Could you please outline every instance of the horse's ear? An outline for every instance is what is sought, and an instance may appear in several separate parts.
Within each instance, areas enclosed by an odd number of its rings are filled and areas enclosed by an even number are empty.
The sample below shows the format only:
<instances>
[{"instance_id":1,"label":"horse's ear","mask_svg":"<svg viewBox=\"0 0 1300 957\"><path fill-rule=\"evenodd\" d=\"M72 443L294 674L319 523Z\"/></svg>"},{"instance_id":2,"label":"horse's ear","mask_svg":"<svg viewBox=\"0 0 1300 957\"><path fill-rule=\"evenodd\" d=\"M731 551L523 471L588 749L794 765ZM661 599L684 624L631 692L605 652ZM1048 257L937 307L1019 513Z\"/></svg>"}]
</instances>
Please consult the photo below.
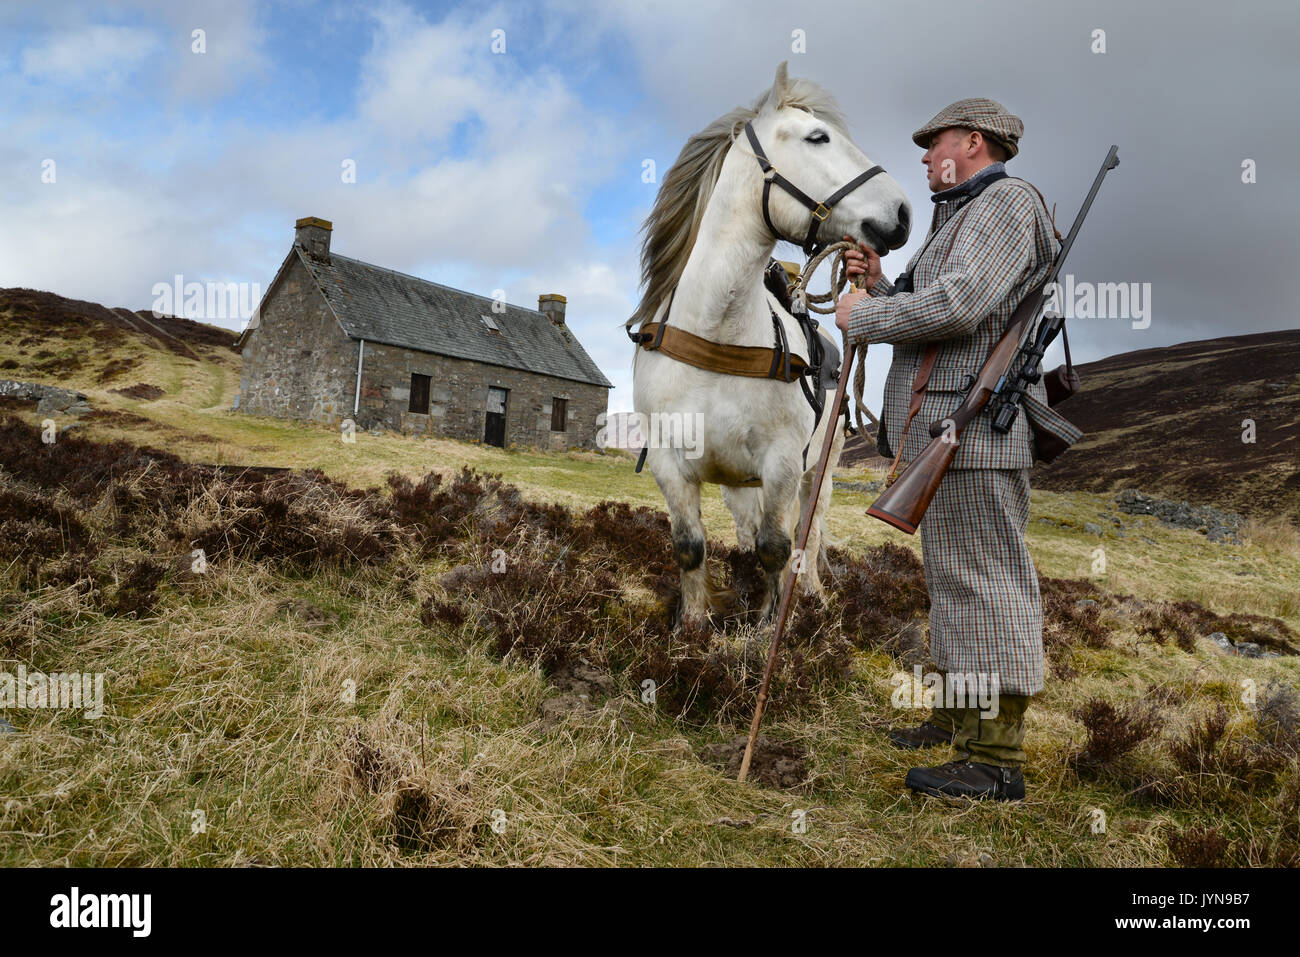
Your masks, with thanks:
<instances>
[{"instance_id":1,"label":"horse's ear","mask_svg":"<svg viewBox=\"0 0 1300 957\"><path fill-rule=\"evenodd\" d=\"M782 61L777 68L774 82L769 100L770 104L775 108L779 108L785 101L788 94L788 61Z\"/></svg>"}]
</instances>

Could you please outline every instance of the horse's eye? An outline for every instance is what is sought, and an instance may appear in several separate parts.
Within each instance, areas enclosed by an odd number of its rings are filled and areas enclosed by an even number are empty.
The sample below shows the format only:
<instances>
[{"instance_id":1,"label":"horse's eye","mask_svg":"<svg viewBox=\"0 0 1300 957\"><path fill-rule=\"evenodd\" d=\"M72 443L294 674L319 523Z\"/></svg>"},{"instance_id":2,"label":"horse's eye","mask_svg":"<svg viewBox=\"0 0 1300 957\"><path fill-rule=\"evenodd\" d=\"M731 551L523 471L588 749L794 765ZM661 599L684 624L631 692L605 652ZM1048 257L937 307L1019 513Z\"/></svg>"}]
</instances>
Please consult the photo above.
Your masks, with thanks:
<instances>
[{"instance_id":1,"label":"horse's eye","mask_svg":"<svg viewBox=\"0 0 1300 957\"><path fill-rule=\"evenodd\" d=\"M816 144L824 144L829 142L829 138L825 131L817 130L805 137L805 141Z\"/></svg>"}]
</instances>

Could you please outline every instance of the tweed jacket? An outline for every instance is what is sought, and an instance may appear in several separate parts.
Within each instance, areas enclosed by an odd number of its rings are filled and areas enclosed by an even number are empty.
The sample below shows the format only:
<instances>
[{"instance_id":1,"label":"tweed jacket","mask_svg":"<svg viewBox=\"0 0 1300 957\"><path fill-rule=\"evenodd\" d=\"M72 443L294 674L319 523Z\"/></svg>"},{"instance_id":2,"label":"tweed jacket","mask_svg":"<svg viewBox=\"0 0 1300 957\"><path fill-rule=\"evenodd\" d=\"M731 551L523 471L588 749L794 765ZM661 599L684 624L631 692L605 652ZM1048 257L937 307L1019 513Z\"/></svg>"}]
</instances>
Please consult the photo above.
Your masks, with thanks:
<instances>
[{"instance_id":1,"label":"tweed jacket","mask_svg":"<svg viewBox=\"0 0 1300 957\"><path fill-rule=\"evenodd\" d=\"M928 343L941 343L924 401L907 434L902 460L910 463L930 441L929 425L952 414L965 398L964 388L973 380L1025 294L1045 278L1057 251L1053 226L1038 193L1026 181L1009 176L991 183L972 199L966 194L936 203L928 242L909 264L915 292L897 292L884 277L852 308L846 336L852 342L886 342L894 345L892 364L886 381L881 419L893 453L903 432L914 376ZM1037 455L1028 418L1071 445L1081 437L1081 431L1047 406L1046 390L1041 381L1030 387L1011 431L1004 435L991 430L992 403L964 429L952 469L1011 469L1031 467Z\"/></svg>"}]
</instances>

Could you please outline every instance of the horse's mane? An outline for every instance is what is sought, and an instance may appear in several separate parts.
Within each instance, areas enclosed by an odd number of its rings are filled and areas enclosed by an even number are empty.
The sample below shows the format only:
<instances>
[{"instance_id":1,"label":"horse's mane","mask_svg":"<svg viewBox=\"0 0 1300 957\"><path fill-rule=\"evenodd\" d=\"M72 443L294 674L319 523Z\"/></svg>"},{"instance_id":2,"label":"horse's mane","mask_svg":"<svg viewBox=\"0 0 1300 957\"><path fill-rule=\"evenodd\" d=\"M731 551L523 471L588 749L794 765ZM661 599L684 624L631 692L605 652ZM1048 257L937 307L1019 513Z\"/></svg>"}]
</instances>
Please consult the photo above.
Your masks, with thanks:
<instances>
[{"instance_id":1,"label":"horse's mane","mask_svg":"<svg viewBox=\"0 0 1300 957\"><path fill-rule=\"evenodd\" d=\"M751 107L737 107L716 120L688 140L663 180L654 205L642 228L644 235L641 252L641 278L644 291L640 304L627 324L634 325L652 319L658 307L678 281L694 245L703 214L720 174L722 164L728 150L745 125L769 105L773 91L770 87L759 96ZM804 78L794 78L787 81L784 95L774 108L794 107L809 111L846 135L846 125L842 112L831 95L815 83Z\"/></svg>"}]
</instances>

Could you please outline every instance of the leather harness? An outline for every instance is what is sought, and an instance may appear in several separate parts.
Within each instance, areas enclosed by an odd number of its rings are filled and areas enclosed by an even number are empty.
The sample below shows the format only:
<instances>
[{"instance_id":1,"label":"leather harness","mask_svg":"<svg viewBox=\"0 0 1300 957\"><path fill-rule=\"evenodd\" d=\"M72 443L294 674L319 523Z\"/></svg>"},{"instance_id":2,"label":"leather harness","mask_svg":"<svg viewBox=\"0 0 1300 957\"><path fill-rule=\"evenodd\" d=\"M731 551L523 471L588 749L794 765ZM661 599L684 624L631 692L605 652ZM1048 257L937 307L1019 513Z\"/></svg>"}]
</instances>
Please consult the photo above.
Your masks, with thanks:
<instances>
[{"instance_id":1,"label":"leather harness","mask_svg":"<svg viewBox=\"0 0 1300 957\"><path fill-rule=\"evenodd\" d=\"M718 373L799 383L815 415L813 431L819 426L825 402L821 389L810 386L808 379L821 386L825 349L818 329L819 323L805 310L788 309L803 330L808 346L808 361L792 353L783 325L774 309L769 305L774 331L774 345L769 348L716 342L668 324L675 291L673 287L662 320L643 323L638 331L626 330L631 342L648 351L659 351L676 361ZM816 255L820 225L828 219L835 204L884 170L879 164L864 171L821 203L815 201L786 178L771 164L763 150L751 123L747 122L744 129L753 152L764 174L762 209L765 222L774 237L798 244L778 230L772 221L769 208L771 185L775 183L810 210L809 228L801 246L806 256ZM785 276L779 264L771 261L764 278L772 282L774 264ZM636 471L641 472L648 450L645 446L638 459ZM769 285L782 301L789 298ZM804 448L805 468L808 448Z\"/></svg>"},{"instance_id":2,"label":"leather harness","mask_svg":"<svg viewBox=\"0 0 1300 957\"><path fill-rule=\"evenodd\" d=\"M885 171L880 164L869 168L839 189L822 203L817 203L787 179L770 163L759 142L751 122L746 122L745 132L755 156L764 174L762 205L765 222L775 236L791 242L797 242L781 235L771 220L769 209L769 199L771 187L774 182L811 211L809 228L802 246L805 255L811 257L816 251L819 227L829 216L835 204L875 176Z\"/></svg>"}]
</instances>

